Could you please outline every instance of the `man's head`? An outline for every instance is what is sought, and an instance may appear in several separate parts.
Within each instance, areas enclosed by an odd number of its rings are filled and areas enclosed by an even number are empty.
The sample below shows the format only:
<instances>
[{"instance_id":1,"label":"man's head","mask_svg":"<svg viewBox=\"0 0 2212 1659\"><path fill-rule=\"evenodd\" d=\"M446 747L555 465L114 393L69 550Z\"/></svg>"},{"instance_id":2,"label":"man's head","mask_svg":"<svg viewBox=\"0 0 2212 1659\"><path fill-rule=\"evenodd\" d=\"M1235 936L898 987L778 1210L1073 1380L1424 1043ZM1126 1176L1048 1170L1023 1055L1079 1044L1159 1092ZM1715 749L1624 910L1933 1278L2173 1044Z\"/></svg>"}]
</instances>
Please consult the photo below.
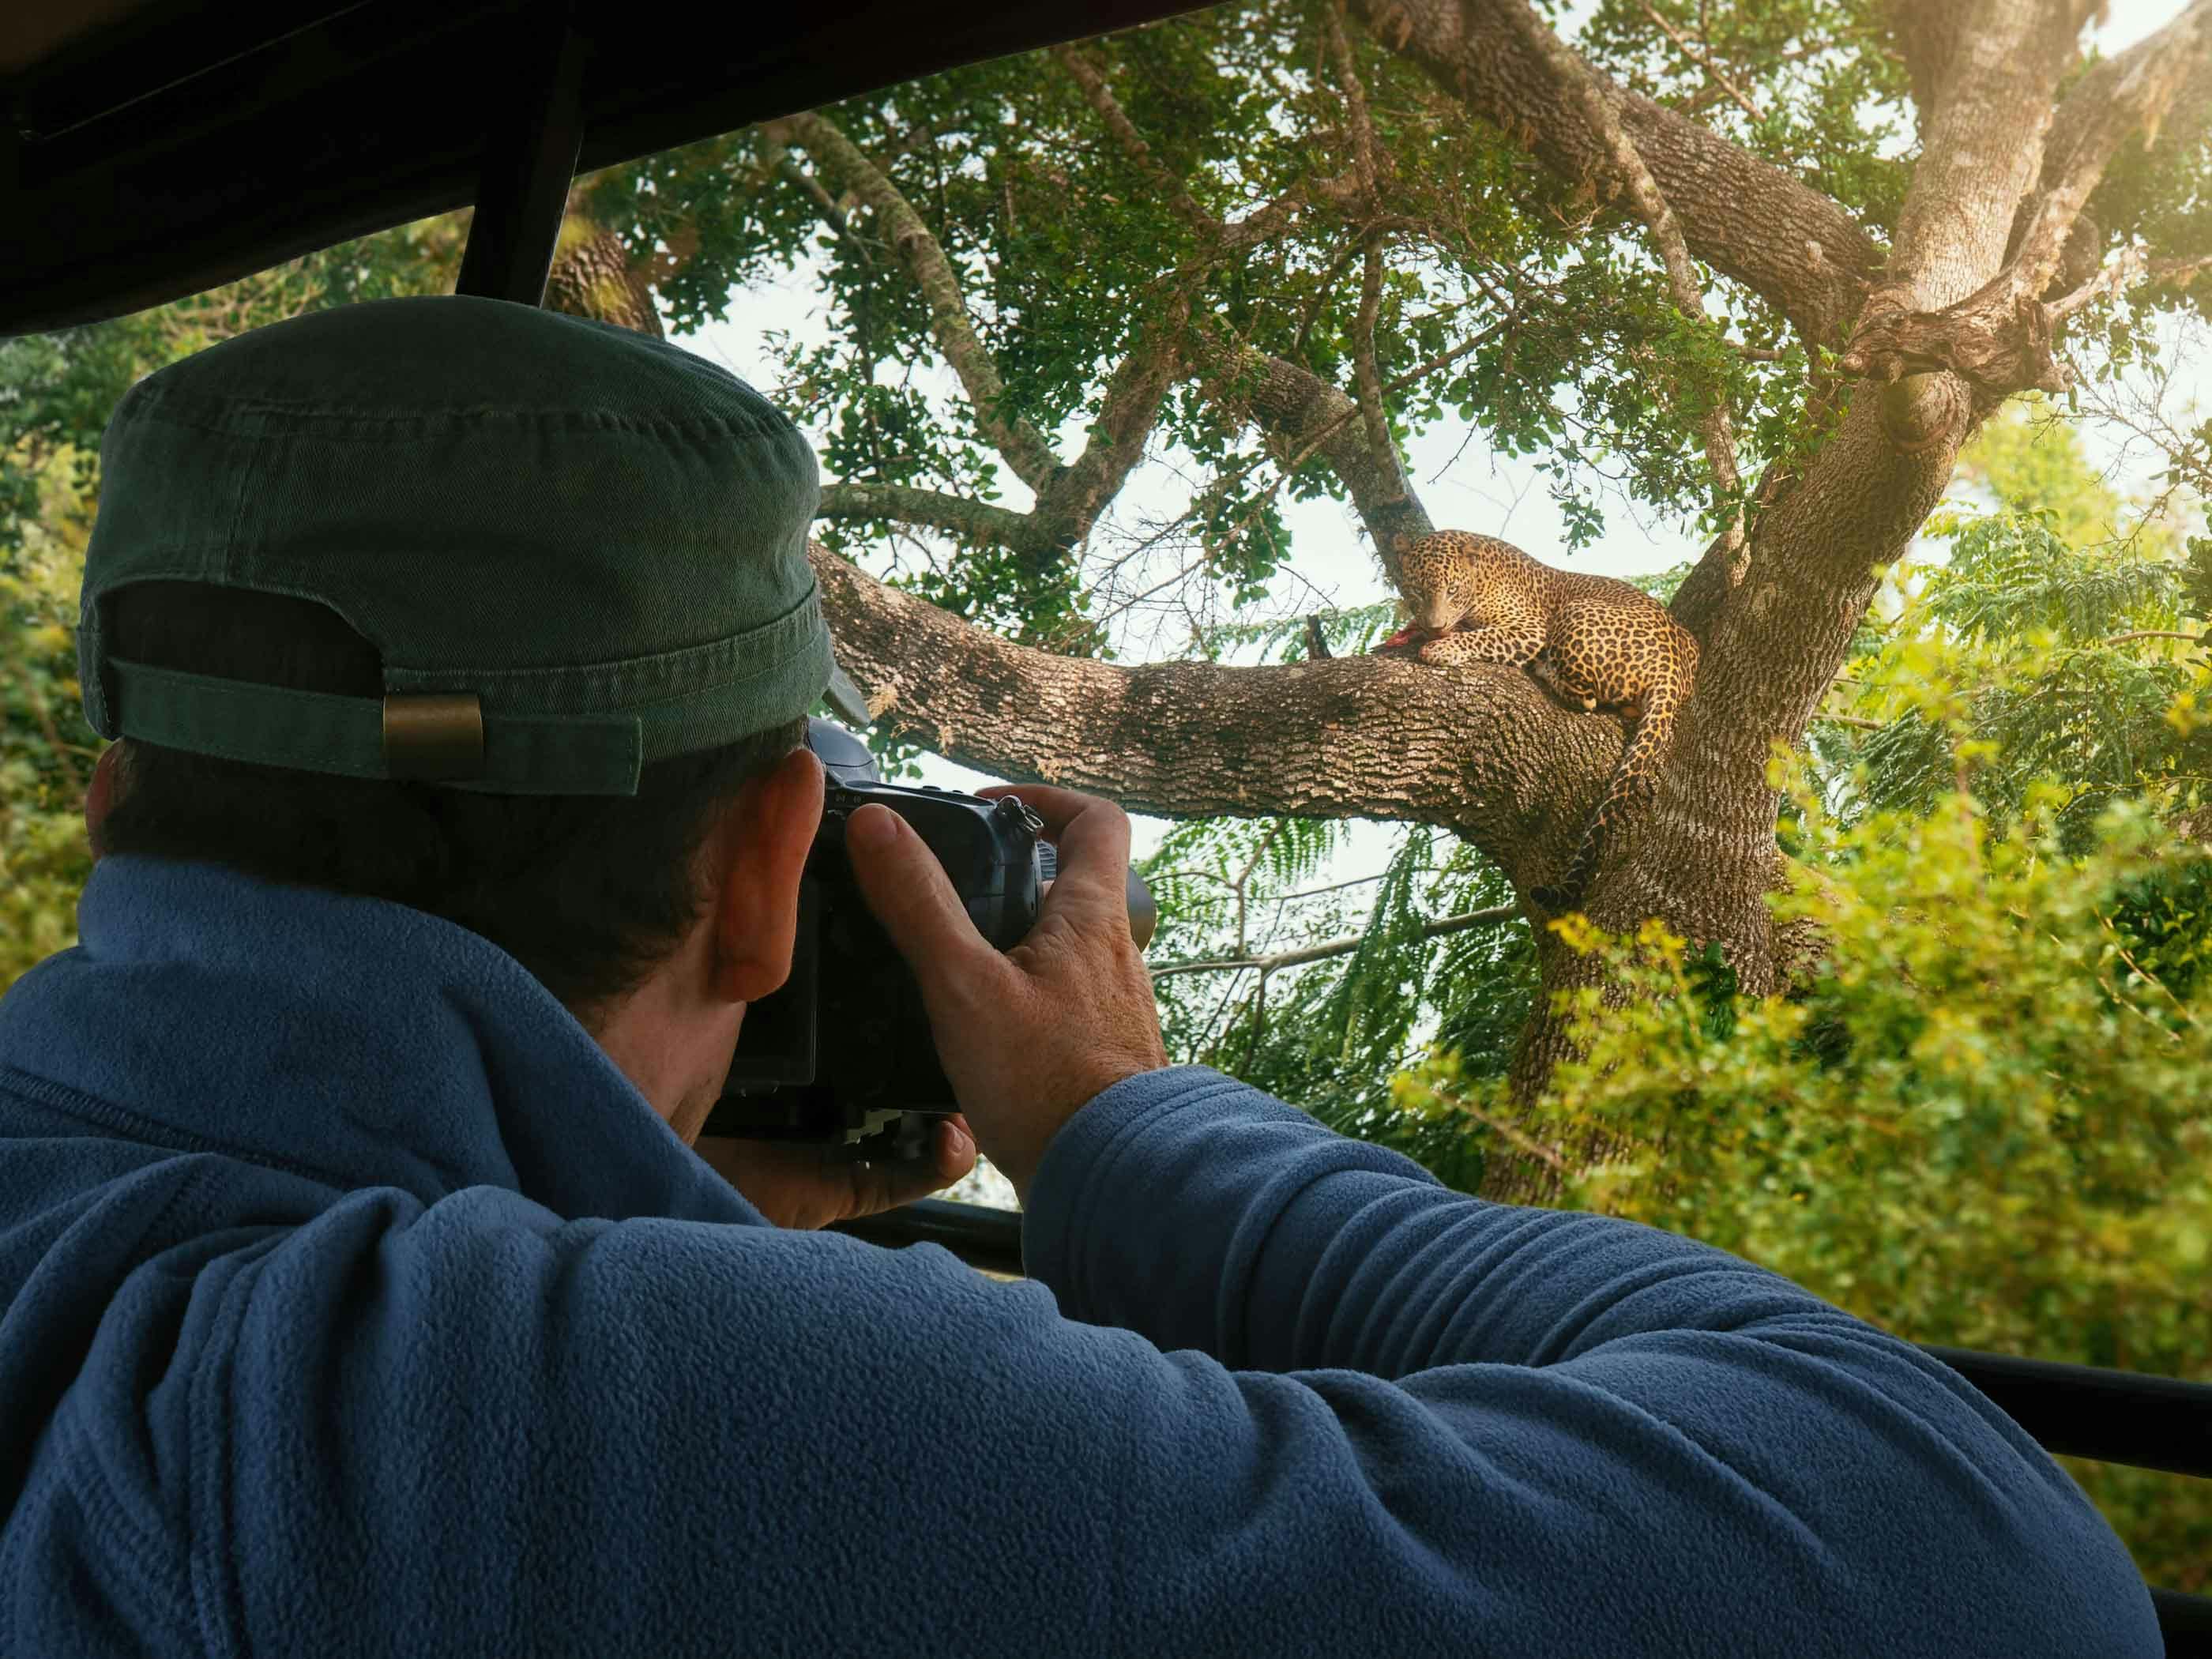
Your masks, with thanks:
<instances>
[{"instance_id":1,"label":"man's head","mask_svg":"<svg viewBox=\"0 0 2212 1659\"><path fill-rule=\"evenodd\" d=\"M261 765L124 738L115 746L88 826L97 852L216 861L269 880L386 899L464 925L509 951L589 1028L677 950L702 915L722 872L712 866L731 833L758 835L744 808L805 740L803 718L732 743L645 765L635 795L570 796L468 793L426 783L355 778ZM379 698L383 684L375 649L325 607L310 601L196 584L153 582L122 590L112 599L108 626L116 654L133 661L306 691Z\"/></svg>"},{"instance_id":2,"label":"man's head","mask_svg":"<svg viewBox=\"0 0 2212 1659\"><path fill-rule=\"evenodd\" d=\"M743 1007L787 974L799 871L820 812L821 772L799 744L830 660L804 539L817 498L812 455L789 422L742 383L684 352L605 326L495 301L444 298L356 306L253 331L149 377L126 396L104 441L102 509L88 554L80 641L88 717L118 744L104 760L87 811L97 852L213 860L264 878L398 901L467 926L513 953L587 1025L678 1130L694 1132L726 1066Z\"/></svg>"}]
</instances>

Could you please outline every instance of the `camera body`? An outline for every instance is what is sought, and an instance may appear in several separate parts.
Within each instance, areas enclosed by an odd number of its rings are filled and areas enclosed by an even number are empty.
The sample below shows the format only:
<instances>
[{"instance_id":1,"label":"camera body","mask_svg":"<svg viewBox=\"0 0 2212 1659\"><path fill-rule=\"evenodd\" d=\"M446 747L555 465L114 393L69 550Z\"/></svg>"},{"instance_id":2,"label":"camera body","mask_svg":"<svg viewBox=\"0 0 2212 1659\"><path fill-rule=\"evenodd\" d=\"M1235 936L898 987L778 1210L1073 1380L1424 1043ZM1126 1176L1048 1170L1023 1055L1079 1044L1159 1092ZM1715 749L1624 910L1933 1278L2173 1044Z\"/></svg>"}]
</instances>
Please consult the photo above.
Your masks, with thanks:
<instances>
[{"instance_id":1,"label":"camera body","mask_svg":"<svg viewBox=\"0 0 2212 1659\"><path fill-rule=\"evenodd\" d=\"M1040 857L1040 819L1015 797L992 801L953 791L884 784L864 744L841 728L819 718L810 723L809 742L828 774L824 814L802 875L792 975L781 989L747 1008L725 1091L702 1127L705 1134L825 1142L854 1159L899 1159L927 1152L931 1122L959 1109L939 1061L919 988L905 962L874 917L855 883L844 836L850 814L863 805L880 804L900 814L938 858L983 939L1001 951L1020 941L1036 921L1045 874Z\"/></svg>"}]
</instances>

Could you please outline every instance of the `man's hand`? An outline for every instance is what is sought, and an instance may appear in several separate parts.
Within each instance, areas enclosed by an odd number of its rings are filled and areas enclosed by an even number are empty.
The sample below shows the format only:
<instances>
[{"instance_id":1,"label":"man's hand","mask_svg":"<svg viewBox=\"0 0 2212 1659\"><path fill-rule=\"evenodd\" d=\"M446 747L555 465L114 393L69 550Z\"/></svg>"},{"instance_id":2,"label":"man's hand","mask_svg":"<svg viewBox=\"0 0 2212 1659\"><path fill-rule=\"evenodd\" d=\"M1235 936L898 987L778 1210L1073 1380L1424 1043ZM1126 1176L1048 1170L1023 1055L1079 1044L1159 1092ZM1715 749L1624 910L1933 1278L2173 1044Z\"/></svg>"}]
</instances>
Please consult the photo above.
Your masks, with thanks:
<instances>
[{"instance_id":1,"label":"man's hand","mask_svg":"<svg viewBox=\"0 0 2212 1659\"><path fill-rule=\"evenodd\" d=\"M1058 848L1059 870L1027 939L1002 956L979 935L938 860L899 816L881 805L862 806L848 823L847 845L863 896L916 974L945 1074L984 1153L1006 1174L1024 1201L1046 1147L1061 1125L1113 1083L1167 1065L1151 981L1130 933L1126 888L1131 830L1125 813L1100 799L1040 785L984 789L987 798L1016 793L1044 819L1044 836Z\"/></svg>"},{"instance_id":2,"label":"man's hand","mask_svg":"<svg viewBox=\"0 0 2212 1659\"><path fill-rule=\"evenodd\" d=\"M963 1117L956 1115L933 1126L928 1155L907 1164L855 1164L832 1159L820 1145L702 1135L694 1145L698 1154L774 1224L790 1229L817 1229L836 1222L871 1215L938 1192L963 1178L975 1166L977 1148Z\"/></svg>"}]
</instances>

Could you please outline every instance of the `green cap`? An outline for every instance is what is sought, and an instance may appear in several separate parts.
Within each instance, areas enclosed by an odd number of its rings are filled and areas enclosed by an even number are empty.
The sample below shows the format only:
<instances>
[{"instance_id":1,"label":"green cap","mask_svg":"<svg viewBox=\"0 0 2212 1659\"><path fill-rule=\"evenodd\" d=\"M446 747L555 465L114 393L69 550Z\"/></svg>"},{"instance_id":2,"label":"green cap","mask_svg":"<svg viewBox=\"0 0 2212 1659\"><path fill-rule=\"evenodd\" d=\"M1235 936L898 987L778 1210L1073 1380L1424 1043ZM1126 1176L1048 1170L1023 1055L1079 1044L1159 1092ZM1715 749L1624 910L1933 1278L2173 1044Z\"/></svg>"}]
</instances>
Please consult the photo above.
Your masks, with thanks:
<instances>
[{"instance_id":1,"label":"green cap","mask_svg":"<svg viewBox=\"0 0 2212 1659\"><path fill-rule=\"evenodd\" d=\"M345 305L239 335L145 378L124 396L101 442L101 499L86 560L78 641L86 715L100 734L292 769L518 793L631 794L642 763L727 743L805 714L832 673L830 641L805 550L820 488L813 453L791 421L727 371L678 347L595 322L489 298L430 296ZM381 653L383 699L307 693L118 660L104 646L101 602L118 588L149 580L197 581L315 600L332 609Z\"/></svg>"}]
</instances>

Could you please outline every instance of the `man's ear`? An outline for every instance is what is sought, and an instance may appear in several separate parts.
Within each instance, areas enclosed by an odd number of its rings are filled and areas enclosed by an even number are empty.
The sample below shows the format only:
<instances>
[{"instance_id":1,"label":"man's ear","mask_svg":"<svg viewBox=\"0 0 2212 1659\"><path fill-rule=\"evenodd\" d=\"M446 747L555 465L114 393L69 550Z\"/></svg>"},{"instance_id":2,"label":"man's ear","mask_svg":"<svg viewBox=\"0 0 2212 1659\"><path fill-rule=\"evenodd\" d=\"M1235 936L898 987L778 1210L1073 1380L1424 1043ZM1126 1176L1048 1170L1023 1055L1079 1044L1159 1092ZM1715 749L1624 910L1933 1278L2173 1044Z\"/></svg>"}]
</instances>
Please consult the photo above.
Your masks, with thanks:
<instances>
[{"instance_id":1,"label":"man's ear","mask_svg":"<svg viewBox=\"0 0 2212 1659\"><path fill-rule=\"evenodd\" d=\"M795 942L799 889L806 858L821 822L824 795L823 772L812 751L799 748L768 772L747 781L726 814L717 842L720 866L714 905L713 992L719 1000L755 1002L780 988L789 975Z\"/></svg>"},{"instance_id":2,"label":"man's ear","mask_svg":"<svg viewBox=\"0 0 2212 1659\"><path fill-rule=\"evenodd\" d=\"M96 861L103 854L101 826L113 802L118 786L116 775L122 763L122 744L112 742L102 751L87 789L84 804L84 816L88 845Z\"/></svg>"}]
</instances>

